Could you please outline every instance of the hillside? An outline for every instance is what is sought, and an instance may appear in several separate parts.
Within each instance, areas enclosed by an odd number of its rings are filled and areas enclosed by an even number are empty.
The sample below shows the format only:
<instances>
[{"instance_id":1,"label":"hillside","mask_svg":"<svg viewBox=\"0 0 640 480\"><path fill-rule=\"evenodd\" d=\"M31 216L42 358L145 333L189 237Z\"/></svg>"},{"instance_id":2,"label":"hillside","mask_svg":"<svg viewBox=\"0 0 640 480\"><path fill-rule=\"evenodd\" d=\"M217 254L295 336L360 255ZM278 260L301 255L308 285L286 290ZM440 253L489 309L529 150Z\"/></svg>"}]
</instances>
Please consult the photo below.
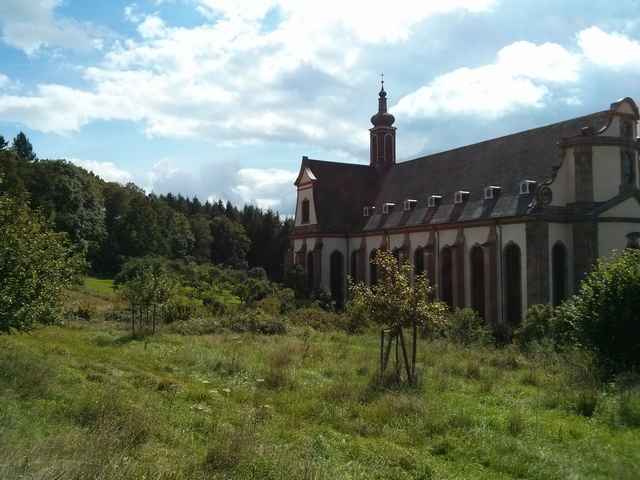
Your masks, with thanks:
<instances>
[{"instance_id":1,"label":"hillside","mask_svg":"<svg viewBox=\"0 0 640 480\"><path fill-rule=\"evenodd\" d=\"M221 332L214 335L193 335L167 325L161 334L141 339L130 338L126 324L96 320L40 329L32 333L0 337L0 478L68 479L319 478L423 478L535 478L637 478L640 461L640 394L628 391L620 394L612 385L603 390L590 382L589 372L566 366L566 359L550 355L526 356L510 348L464 347L441 341L422 341L418 360L423 372L423 384L418 391L379 391L370 385L376 366L378 339L374 332L357 336L292 327L286 336L266 336ZM75 296L75 301L107 306L114 299L107 283L88 282Z\"/></svg>"}]
</instances>

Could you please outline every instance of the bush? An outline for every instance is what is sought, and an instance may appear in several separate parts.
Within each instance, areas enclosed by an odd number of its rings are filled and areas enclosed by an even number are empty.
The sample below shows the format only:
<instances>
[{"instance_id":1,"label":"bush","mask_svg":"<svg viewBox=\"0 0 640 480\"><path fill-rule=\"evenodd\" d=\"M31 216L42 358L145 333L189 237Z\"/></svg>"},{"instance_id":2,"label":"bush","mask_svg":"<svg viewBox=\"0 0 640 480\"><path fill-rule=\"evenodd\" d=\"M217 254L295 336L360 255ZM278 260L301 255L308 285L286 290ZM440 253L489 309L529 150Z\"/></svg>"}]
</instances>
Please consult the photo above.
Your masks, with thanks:
<instances>
[{"instance_id":1,"label":"bush","mask_svg":"<svg viewBox=\"0 0 640 480\"><path fill-rule=\"evenodd\" d=\"M40 215L32 210L24 203L4 195L0 195L0 331L25 330L32 328L35 323L52 323L60 319L62 312L61 308L65 290L72 285L75 276L83 265L79 256L75 255L65 235L51 232Z\"/></svg>"},{"instance_id":2,"label":"bush","mask_svg":"<svg viewBox=\"0 0 640 480\"><path fill-rule=\"evenodd\" d=\"M593 352L601 367L609 374L633 370L640 367L640 324L638 313L640 309L640 251L628 249L619 255L597 263L594 269L582 283L578 294L558 308L557 314L558 324L562 331L570 332L572 335L565 335L564 342L571 342L573 336L581 346Z\"/></svg>"},{"instance_id":3,"label":"bush","mask_svg":"<svg viewBox=\"0 0 640 480\"><path fill-rule=\"evenodd\" d=\"M291 323L298 326L307 326L319 331L341 330L350 333L354 333L359 330L360 326L356 323L352 322L352 317L348 314L340 314L324 310L317 306L312 307L302 308L289 313L288 319Z\"/></svg>"},{"instance_id":4,"label":"bush","mask_svg":"<svg viewBox=\"0 0 640 480\"><path fill-rule=\"evenodd\" d=\"M480 344L489 342L492 337L491 332L484 321L475 310L468 308L456 309L447 316L443 326L440 331L445 337L457 343L466 345L480 343Z\"/></svg>"},{"instance_id":5,"label":"bush","mask_svg":"<svg viewBox=\"0 0 640 480\"><path fill-rule=\"evenodd\" d=\"M255 333L267 335L276 335L285 334L287 330L285 324L273 316L258 310L248 310L243 312L240 312L223 320L224 325L237 333Z\"/></svg>"},{"instance_id":6,"label":"bush","mask_svg":"<svg viewBox=\"0 0 640 480\"><path fill-rule=\"evenodd\" d=\"M540 304L530 306L527 311L525 320L522 325L515 333L515 339L519 346L526 349L535 344L542 344L550 342L554 343L558 340L556 332L557 328L554 318L555 310L553 306L549 305Z\"/></svg>"}]
</instances>

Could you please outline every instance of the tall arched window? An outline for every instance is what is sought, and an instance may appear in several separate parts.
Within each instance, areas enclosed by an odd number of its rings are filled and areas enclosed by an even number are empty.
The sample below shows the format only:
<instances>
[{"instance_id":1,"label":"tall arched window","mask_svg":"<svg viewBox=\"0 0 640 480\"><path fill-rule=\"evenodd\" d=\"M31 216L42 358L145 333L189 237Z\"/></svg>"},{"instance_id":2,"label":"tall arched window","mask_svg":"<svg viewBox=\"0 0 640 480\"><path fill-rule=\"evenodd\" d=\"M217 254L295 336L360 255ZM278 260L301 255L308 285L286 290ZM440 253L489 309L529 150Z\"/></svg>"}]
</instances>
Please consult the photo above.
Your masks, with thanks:
<instances>
[{"instance_id":1,"label":"tall arched window","mask_svg":"<svg viewBox=\"0 0 640 480\"><path fill-rule=\"evenodd\" d=\"M567 258L567 250L565 246L562 242L557 242L552 249L552 273L553 295L553 305L557 306L565 300L567 296L567 289L568 281L567 269L568 265Z\"/></svg>"},{"instance_id":2,"label":"tall arched window","mask_svg":"<svg viewBox=\"0 0 640 480\"><path fill-rule=\"evenodd\" d=\"M449 307L453 308L453 273L452 268L453 264L452 259L452 253L451 248L448 246L443 248L441 254L441 281L440 296L442 301L446 303Z\"/></svg>"},{"instance_id":3,"label":"tall arched window","mask_svg":"<svg viewBox=\"0 0 640 480\"><path fill-rule=\"evenodd\" d=\"M480 316L485 317L485 283L484 260L484 253L482 247L476 245L471 250L470 256L471 270L471 294L472 308L478 312Z\"/></svg>"},{"instance_id":4,"label":"tall arched window","mask_svg":"<svg viewBox=\"0 0 640 480\"><path fill-rule=\"evenodd\" d=\"M356 283L360 280L358 274L358 258L359 252L354 250L351 254L350 275L353 282Z\"/></svg>"},{"instance_id":5,"label":"tall arched window","mask_svg":"<svg viewBox=\"0 0 640 480\"><path fill-rule=\"evenodd\" d=\"M401 260L400 250L401 249L397 248L392 251L392 254L398 264L399 264Z\"/></svg>"},{"instance_id":6,"label":"tall arched window","mask_svg":"<svg viewBox=\"0 0 640 480\"><path fill-rule=\"evenodd\" d=\"M332 298L338 308L342 308L344 304L344 265L343 254L338 251L334 251L330 257L330 289Z\"/></svg>"},{"instance_id":7,"label":"tall arched window","mask_svg":"<svg viewBox=\"0 0 640 480\"><path fill-rule=\"evenodd\" d=\"M315 280L314 263L313 252L309 252L307 255L307 288L309 292L313 291L315 287Z\"/></svg>"},{"instance_id":8,"label":"tall arched window","mask_svg":"<svg viewBox=\"0 0 640 480\"><path fill-rule=\"evenodd\" d=\"M390 163L393 161L393 137L390 135L386 135L385 138L385 162Z\"/></svg>"},{"instance_id":9,"label":"tall arched window","mask_svg":"<svg viewBox=\"0 0 640 480\"><path fill-rule=\"evenodd\" d=\"M522 296L521 273L521 251L519 246L514 243L509 243L504 250L504 274L505 310L506 320L510 325L515 326L520 323L522 316Z\"/></svg>"},{"instance_id":10,"label":"tall arched window","mask_svg":"<svg viewBox=\"0 0 640 480\"><path fill-rule=\"evenodd\" d=\"M375 166L377 164L378 158L378 154L377 137L374 135L372 135L371 140L371 158L372 164Z\"/></svg>"},{"instance_id":11,"label":"tall arched window","mask_svg":"<svg viewBox=\"0 0 640 480\"><path fill-rule=\"evenodd\" d=\"M417 275L424 273L425 269L424 254L424 248L420 247L415 250L414 255L414 274Z\"/></svg>"},{"instance_id":12,"label":"tall arched window","mask_svg":"<svg viewBox=\"0 0 640 480\"><path fill-rule=\"evenodd\" d=\"M302 216L301 223L309 223L310 213L310 203L308 199L304 199L302 202L302 208L301 206L302 212Z\"/></svg>"},{"instance_id":13,"label":"tall arched window","mask_svg":"<svg viewBox=\"0 0 640 480\"><path fill-rule=\"evenodd\" d=\"M370 285L376 285L378 281L377 268L377 267L373 261L376 257L377 253L377 249L373 249L375 250L372 250L369 257Z\"/></svg>"}]
</instances>

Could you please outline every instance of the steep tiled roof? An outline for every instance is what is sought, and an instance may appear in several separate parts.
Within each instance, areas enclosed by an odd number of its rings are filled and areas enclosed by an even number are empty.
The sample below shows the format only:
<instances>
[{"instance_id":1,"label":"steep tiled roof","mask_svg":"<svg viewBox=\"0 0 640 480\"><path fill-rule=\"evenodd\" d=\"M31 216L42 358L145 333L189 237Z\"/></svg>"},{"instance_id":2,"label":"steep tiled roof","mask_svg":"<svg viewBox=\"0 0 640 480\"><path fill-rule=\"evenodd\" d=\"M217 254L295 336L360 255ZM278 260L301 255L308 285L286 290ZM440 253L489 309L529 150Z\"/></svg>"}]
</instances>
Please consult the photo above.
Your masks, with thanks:
<instances>
[{"instance_id":1,"label":"steep tiled roof","mask_svg":"<svg viewBox=\"0 0 640 480\"><path fill-rule=\"evenodd\" d=\"M521 215L525 214L531 199L527 196L520 196L518 188L521 181L526 179L541 182L553 175L553 167L560 165L558 144L559 139L579 135L582 127L589 126L596 130L607 124L609 110L443 152L396 164L384 177L375 202L378 214L371 216L363 229L368 230L425 224L449 223ZM484 188L490 185L501 186L501 191L495 200L488 201L483 200ZM454 191L465 190L471 192L465 204L454 205ZM427 197L434 194L443 195L439 208L426 208ZM402 212L402 203L407 198L418 199L417 208L410 212ZM386 202L397 203L396 211L389 215L380 215L381 205Z\"/></svg>"},{"instance_id":2,"label":"steep tiled roof","mask_svg":"<svg viewBox=\"0 0 640 480\"><path fill-rule=\"evenodd\" d=\"M379 189L379 177L376 171L367 165L352 164L309 159L305 158L302 162L302 168L309 168L317 179L314 183L314 195L319 229L326 233L342 233L354 231L361 229L365 220L362 215L362 206L372 204Z\"/></svg>"}]
</instances>

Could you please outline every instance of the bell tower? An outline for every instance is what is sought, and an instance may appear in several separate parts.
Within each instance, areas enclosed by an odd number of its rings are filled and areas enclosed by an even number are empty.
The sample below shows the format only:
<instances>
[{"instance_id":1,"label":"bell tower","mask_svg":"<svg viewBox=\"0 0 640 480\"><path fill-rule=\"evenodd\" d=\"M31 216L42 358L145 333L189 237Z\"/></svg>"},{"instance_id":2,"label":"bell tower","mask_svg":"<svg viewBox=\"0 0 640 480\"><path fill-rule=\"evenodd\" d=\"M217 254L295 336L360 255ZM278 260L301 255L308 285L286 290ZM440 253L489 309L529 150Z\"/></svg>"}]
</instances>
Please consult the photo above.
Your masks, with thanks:
<instances>
[{"instance_id":1,"label":"bell tower","mask_svg":"<svg viewBox=\"0 0 640 480\"><path fill-rule=\"evenodd\" d=\"M379 93L378 106L378 112L370 118L373 126L370 130L370 166L375 167L379 172L383 173L396 163L396 127L392 127L395 120L394 116L387 111L387 94L384 88L384 76L382 73L381 88Z\"/></svg>"}]
</instances>

